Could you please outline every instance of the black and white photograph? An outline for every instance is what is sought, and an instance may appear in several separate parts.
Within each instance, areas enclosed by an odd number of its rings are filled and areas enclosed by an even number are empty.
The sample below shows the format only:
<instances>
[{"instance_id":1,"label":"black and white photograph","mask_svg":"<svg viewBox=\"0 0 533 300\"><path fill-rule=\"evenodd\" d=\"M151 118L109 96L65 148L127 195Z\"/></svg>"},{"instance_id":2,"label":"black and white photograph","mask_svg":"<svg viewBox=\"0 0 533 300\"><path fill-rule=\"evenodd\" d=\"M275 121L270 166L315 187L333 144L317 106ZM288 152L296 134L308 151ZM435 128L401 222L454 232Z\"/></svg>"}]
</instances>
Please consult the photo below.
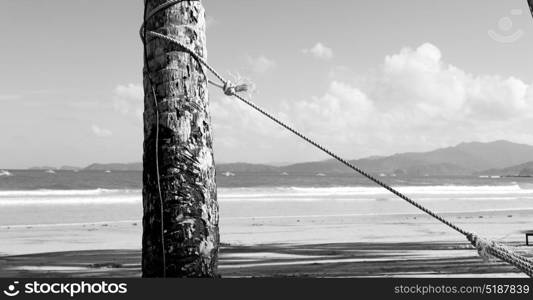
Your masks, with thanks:
<instances>
[{"instance_id":1,"label":"black and white photograph","mask_svg":"<svg viewBox=\"0 0 533 300\"><path fill-rule=\"evenodd\" d=\"M516 279L533 277L533 22L531 1L457 0L348 1L170 0L2 0L0 6L0 221L0 278L266 278L455 278ZM18 291L16 284L0 287L8 297ZM515 287L529 295L529 285Z\"/></svg>"}]
</instances>

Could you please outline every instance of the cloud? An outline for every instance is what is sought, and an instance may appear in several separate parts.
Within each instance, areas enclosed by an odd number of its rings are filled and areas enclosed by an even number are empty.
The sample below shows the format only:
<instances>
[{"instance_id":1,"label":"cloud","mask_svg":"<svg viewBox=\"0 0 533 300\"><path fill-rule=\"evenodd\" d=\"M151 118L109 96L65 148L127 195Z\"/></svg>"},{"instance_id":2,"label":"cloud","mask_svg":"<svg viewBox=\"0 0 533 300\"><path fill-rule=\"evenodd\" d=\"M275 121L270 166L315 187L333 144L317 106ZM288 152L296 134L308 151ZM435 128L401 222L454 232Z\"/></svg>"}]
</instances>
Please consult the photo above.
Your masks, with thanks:
<instances>
[{"instance_id":1,"label":"cloud","mask_svg":"<svg viewBox=\"0 0 533 300\"><path fill-rule=\"evenodd\" d=\"M303 48L302 53L311 55L318 59L329 60L333 58L333 53L332 49L319 42L312 47L308 49L304 49Z\"/></svg>"},{"instance_id":2,"label":"cloud","mask_svg":"<svg viewBox=\"0 0 533 300\"><path fill-rule=\"evenodd\" d=\"M26 90L19 93L13 94L0 94L0 101L6 100L19 100L25 98L29 96L34 96L32 97L39 96L48 95L69 92L69 90L67 89L39 89L37 90Z\"/></svg>"},{"instance_id":3,"label":"cloud","mask_svg":"<svg viewBox=\"0 0 533 300\"><path fill-rule=\"evenodd\" d=\"M17 100L23 98L23 95L19 94L2 94L4 95L0 95L0 101Z\"/></svg>"},{"instance_id":4,"label":"cloud","mask_svg":"<svg viewBox=\"0 0 533 300\"><path fill-rule=\"evenodd\" d=\"M426 43L415 49L405 48L396 53L385 57L383 63L376 71L351 80L332 79L323 95L306 99L288 99L271 110L283 120L288 120L297 128L350 158L378 154L390 154L403 151L424 151L440 147L453 145L465 141L488 141L503 139L533 144L533 132L529 129L533 118L533 86L517 78L482 74L477 76L444 61L442 52L434 45ZM224 105L223 109L214 112L216 124L225 124L217 129L224 135L235 136L240 131L243 136L248 136L248 148L268 141L281 147L294 137L279 134L280 129L269 125L249 114L257 114L246 108ZM234 147L242 143L238 138ZM255 131L254 135L244 131Z\"/></svg>"},{"instance_id":5,"label":"cloud","mask_svg":"<svg viewBox=\"0 0 533 300\"><path fill-rule=\"evenodd\" d=\"M249 56L246 57L247 63L252 71L256 73L265 73L271 70L276 67L276 62L262 55L256 58Z\"/></svg>"},{"instance_id":6,"label":"cloud","mask_svg":"<svg viewBox=\"0 0 533 300\"><path fill-rule=\"evenodd\" d=\"M386 57L382 72L368 91L372 97L384 110L386 106L394 106L396 111L402 111L400 106L415 111L420 115L450 121L455 120L468 121L503 122L512 121L518 118L531 116L532 103L529 95L531 87L519 79L512 77L504 78L497 75L474 75L442 61L442 54L436 46L426 43L414 50L408 48L402 49L400 53Z\"/></svg>"},{"instance_id":7,"label":"cloud","mask_svg":"<svg viewBox=\"0 0 533 300\"><path fill-rule=\"evenodd\" d=\"M113 101L113 106L115 110L125 115L132 115L136 117L141 121L143 117L144 95L143 87L138 84L131 84L126 85L119 85L114 89L112 101Z\"/></svg>"},{"instance_id":8,"label":"cloud","mask_svg":"<svg viewBox=\"0 0 533 300\"><path fill-rule=\"evenodd\" d=\"M210 16L206 16L206 26L207 28L211 28L217 24L218 24L218 20L216 20L213 16L209 15Z\"/></svg>"},{"instance_id":9,"label":"cloud","mask_svg":"<svg viewBox=\"0 0 533 300\"><path fill-rule=\"evenodd\" d=\"M111 131L108 129L99 127L99 126L93 124L91 127L91 129L94 135L95 135L98 137L108 137L112 136L112 131Z\"/></svg>"}]
</instances>

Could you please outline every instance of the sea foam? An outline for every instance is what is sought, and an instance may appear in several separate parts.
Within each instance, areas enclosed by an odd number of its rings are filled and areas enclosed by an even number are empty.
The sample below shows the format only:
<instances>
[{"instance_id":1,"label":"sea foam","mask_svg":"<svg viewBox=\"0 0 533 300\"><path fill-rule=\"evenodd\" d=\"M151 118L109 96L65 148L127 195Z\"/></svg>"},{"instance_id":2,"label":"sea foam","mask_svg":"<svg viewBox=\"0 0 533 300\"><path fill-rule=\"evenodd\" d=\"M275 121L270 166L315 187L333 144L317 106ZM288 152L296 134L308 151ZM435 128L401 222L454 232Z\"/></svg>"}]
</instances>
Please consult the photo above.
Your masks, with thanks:
<instances>
[{"instance_id":1,"label":"sea foam","mask_svg":"<svg viewBox=\"0 0 533 300\"><path fill-rule=\"evenodd\" d=\"M91 190L37 190L15 191L0 191L0 206L13 206L36 205L69 205L92 204L105 204L136 203L141 201L141 190L119 190L97 189Z\"/></svg>"},{"instance_id":2,"label":"sea foam","mask_svg":"<svg viewBox=\"0 0 533 300\"><path fill-rule=\"evenodd\" d=\"M276 188L222 188L218 190L219 198L223 201L241 201L245 200L254 201L284 201L289 200L302 201L325 200L329 199L346 200L373 201L379 199L387 199L395 196L388 191L380 187L320 187L316 188L312 187L278 187ZM403 186L395 187L397 190L407 195L418 199L429 200L437 200L455 198L459 198L463 200L491 200L489 199L500 200L533 197L533 190L523 190L517 185L507 185L503 186Z\"/></svg>"},{"instance_id":3,"label":"sea foam","mask_svg":"<svg viewBox=\"0 0 533 300\"><path fill-rule=\"evenodd\" d=\"M218 198L219 202L254 201L268 202L285 201L325 201L329 200L346 201L365 201L388 200L396 197L381 187L362 187L274 187L246 188L218 188ZM137 189L132 190L110 189L95 189L91 190L36 190L14 191L0 191L0 206L29 205L62 205L97 204L141 203L142 191ZM451 200L459 200L463 201L528 199L533 200L533 190L525 190L516 185L488 186L465 186L402 186L396 187L397 190L417 200L428 201Z\"/></svg>"}]
</instances>

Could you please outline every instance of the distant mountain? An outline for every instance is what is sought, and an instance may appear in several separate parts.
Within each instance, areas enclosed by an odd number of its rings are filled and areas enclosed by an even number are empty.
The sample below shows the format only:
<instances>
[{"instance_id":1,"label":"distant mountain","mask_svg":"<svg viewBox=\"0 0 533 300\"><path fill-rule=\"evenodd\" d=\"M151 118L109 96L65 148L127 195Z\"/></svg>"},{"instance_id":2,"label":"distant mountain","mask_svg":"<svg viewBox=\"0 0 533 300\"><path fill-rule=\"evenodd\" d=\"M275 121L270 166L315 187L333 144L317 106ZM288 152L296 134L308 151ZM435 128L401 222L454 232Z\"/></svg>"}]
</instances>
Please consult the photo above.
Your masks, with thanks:
<instances>
[{"instance_id":1,"label":"distant mountain","mask_svg":"<svg viewBox=\"0 0 533 300\"><path fill-rule=\"evenodd\" d=\"M280 168L281 172L294 173L322 173L326 172L331 173L338 173L347 172L347 167L333 159L328 160L313 162L298 163L286 166Z\"/></svg>"},{"instance_id":2,"label":"distant mountain","mask_svg":"<svg viewBox=\"0 0 533 300\"><path fill-rule=\"evenodd\" d=\"M484 143L479 142L463 143L453 147L442 148L427 152L414 152L397 154L389 156L375 156L349 161L357 166L369 172L376 174L404 174L417 176L432 175L469 175L481 172L485 170L497 170L531 162L533 162L533 146L503 141ZM217 171L234 173L245 172L279 173L283 172L312 174L321 173L329 174L340 173L351 173L350 169L335 160L330 159L322 161L301 163L284 166L274 166L262 164L239 163L217 164ZM137 171L142 170L142 163L132 163L128 164L94 164L89 166L83 170L108 170Z\"/></svg>"},{"instance_id":3,"label":"distant mountain","mask_svg":"<svg viewBox=\"0 0 533 300\"><path fill-rule=\"evenodd\" d=\"M384 157L373 157L349 161L367 171L374 173L419 175L468 175L483 170L506 167L523 163L533 160L533 146L518 144L506 141L497 141L488 143L473 142L469 143L462 143L454 147L441 148L433 151L416 153L405 153ZM348 168L333 160L317 162L304 163L287 166L283 168L285 172L338 173L350 172Z\"/></svg>"},{"instance_id":4,"label":"distant mountain","mask_svg":"<svg viewBox=\"0 0 533 300\"><path fill-rule=\"evenodd\" d=\"M489 143L481 143L477 142L471 143L464 143L457 146L458 149L467 153L477 158L480 163L485 163L491 165L495 168L502 168L533 161L533 146L514 143L502 140Z\"/></svg>"},{"instance_id":5,"label":"distant mountain","mask_svg":"<svg viewBox=\"0 0 533 300\"><path fill-rule=\"evenodd\" d=\"M466 175L472 173L472 169L466 168L458 164L452 163L427 161L422 157L399 154L382 158L367 158L349 161L349 162L362 169L371 173L377 174L422 176L427 175ZM334 174L351 173L352 171L342 164L334 160L297 164L284 167L283 171L289 173L321 173Z\"/></svg>"},{"instance_id":6,"label":"distant mountain","mask_svg":"<svg viewBox=\"0 0 533 300\"><path fill-rule=\"evenodd\" d=\"M56 168L55 167L43 166L39 166L35 167L32 167L27 170L56 170Z\"/></svg>"},{"instance_id":7,"label":"distant mountain","mask_svg":"<svg viewBox=\"0 0 533 300\"><path fill-rule=\"evenodd\" d=\"M225 164L216 164L217 172L231 172L235 173L242 172L258 172L265 173L274 172L278 172L280 168L276 166L267 165L261 164L239 163L229 163Z\"/></svg>"},{"instance_id":8,"label":"distant mountain","mask_svg":"<svg viewBox=\"0 0 533 300\"><path fill-rule=\"evenodd\" d=\"M96 164L92 164L82 170L95 171L104 171L108 170L115 171L142 171L142 163L116 163L102 164L94 163Z\"/></svg>"},{"instance_id":9,"label":"distant mountain","mask_svg":"<svg viewBox=\"0 0 533 300\"><path fill-rule=\"evenodd\" d=\"M533 176L533 161L509 167L500 169L491 169L483 171L476 173L479 175L489 175L512 176Z\"/></svg>"},{"instance_id":10,"label":"distant mountain","mask_svg":"<svg viewBox=\"0 0 533 300\"><path fill-rule=\"evenodd\" d=\"M502 168L527 162L533 160L533 146L513 143L506 141L494 141L496 142L484 143L477 142L467 143L462 143L454 147L443 148L428 152L422 153L413 153L397 154L382 160L383 167L389 165L395 168L404 169L409 173L428 173L432 175L456 175L469 174L477 171L495 168Z\"/></svg>"},{"instance_id":11,"label":"distant mountain","mask_svg":"<svg viewBox=\"0 0 533 300\"><path fill-rule=\"evenodd\" d=\"M533 167L523 168L519 173L519 176L522 176L533 177Z\"/></svg>"},{"instance_id":12,"label":"distant mountain","mask_svg":"<svg viewBox=\"0 0 533 300\"><path fill-rule=\"evenodd\" d=\"M71 166L62 166L58 169L60 170L71 171L77 171L82 169L81 167Z\"/></svg>"}]
</instances>

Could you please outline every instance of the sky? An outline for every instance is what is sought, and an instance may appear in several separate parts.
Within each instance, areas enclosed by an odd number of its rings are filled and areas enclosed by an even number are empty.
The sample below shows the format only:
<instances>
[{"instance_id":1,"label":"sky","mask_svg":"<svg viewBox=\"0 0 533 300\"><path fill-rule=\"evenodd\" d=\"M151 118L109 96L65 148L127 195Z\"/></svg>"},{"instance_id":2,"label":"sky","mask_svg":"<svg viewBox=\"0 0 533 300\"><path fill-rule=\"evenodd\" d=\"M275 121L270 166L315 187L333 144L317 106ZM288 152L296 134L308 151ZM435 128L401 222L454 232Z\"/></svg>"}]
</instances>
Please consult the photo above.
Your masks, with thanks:
<instances>
[{"instance_id":1,"label":"sky","mask_svg":"<svg viewBox=\"0 0 533 300\"><path fill-rule=\"evenodd\" d=\"M533 116L533 22L525 0L453 0L443 1L409 0L400 1L296 0L287 1L227 0L203 0L208 22L207 36L208 60L219 72L228 78L253 82L255 86L251 99L311 137L349 159L411 151L424 151L470 141L490 141L502 139L533 145ZM47 1L17 0L0 3L0 26L2 33L0 71L0 168L23 168L35 166L85 166L94 162L136 162L142 160L142 114L143 100L142 77L142 46L138 36L144 5L141 0L59 0ZM216 162L288 163L323 159L327 157L239 102L225 96L214 87L209 91Z\"/></svg>"}]
</instances>

